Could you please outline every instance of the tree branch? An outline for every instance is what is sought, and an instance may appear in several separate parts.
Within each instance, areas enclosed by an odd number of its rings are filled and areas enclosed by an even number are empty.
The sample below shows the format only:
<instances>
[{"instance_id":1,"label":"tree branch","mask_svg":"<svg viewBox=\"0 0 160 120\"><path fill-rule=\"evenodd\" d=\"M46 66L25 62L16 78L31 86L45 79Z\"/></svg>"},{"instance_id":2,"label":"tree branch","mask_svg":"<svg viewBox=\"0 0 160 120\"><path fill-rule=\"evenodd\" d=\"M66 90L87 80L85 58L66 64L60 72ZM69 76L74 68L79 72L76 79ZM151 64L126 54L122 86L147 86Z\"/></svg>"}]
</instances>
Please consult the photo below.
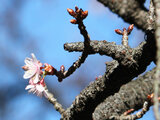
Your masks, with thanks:
<instances>
[{"instance_id":1,"label":"tree branch","mask_svg":"<svg viewBox=\"0 0 160 120\"><path fill-rule=\"evenodd\" d=\"M95 41L90 41L90 47L88 50L88 54L92 54L96 53L109 55L118 61L114 61L107 63L107 68L105 74L100 78L93 82L83 90L81 92L76 98L72 105L65 111L61 119L74 119L78 120L85 119L92 119L92 114L97 105L100 103L109 96L114 94L119 91L119 90L122 85L127 83L140 74L145 71L146 67L150 64L150 62L154 60L155 56L155 47L154 32L155 31L151 30L146 33L147 35L147 40L143 42L138 47L134 49L122 46L118 46L113 43L109 43L105 41L101 41L99 42ZM142 4L136 1L130 1L122 0L120 1L106 0L106 3L111 2L117 2L113 4L112 3L111 7L115 8L115 12L119 12L126 21L133 23L144 30L148 28L146 20L147 16L147 12L143 9L142 8ZM85 50L84 49L84 45L80 42L75 44L81 45L81 47L77 47L76 51L80 50L81 51ZM76 48L76 45L68 45L71 49L68 51L74 51L72 50ZM100 42L102 42L108 44L107 46L100 45ZM92 45L92 43L98 46L97 48ZM66 49L67 44L64 45L65 49ZM139 22L134 22L136 21L141 21ZM99 46L99 52L98 50L97 52L98 48ZM103 50L101 49L102 46ZM127 8L129 9L124 9ZM114 52L111 51L113 50Z\"/></svg>"},{"instance_id":2,"label":"tree branch","mask_svg":"<svg viewBox=\"0 0 160 120\"><path fill-rule=\"evenodd\" d=\"M93 114L93 119L96 120L108 120L115 117L115 118L119 116L119 117L125 112L130 109L138 110L142 108L144 102L149 100L147 98L147 96L153 93L153 89L154 75L156 71L156 69L152 69L154 70L148 72L144 75L139 77L135 80L127 84L122 86L118 93L116 93L112 96L109 97L105 99L105 101L99 104L96 108Z\"/></svg>"},{"instance_id":3,"label":"tree branch","mask_svg":"<svg viewBox=\"0 0 160 120\"><path fill-rule=\"evenodd\" d=\"M48 89L46 85L45 92L45 96L48 100L54 107L56 110L57 111L62 115L63 114L65 110L62 106L57 100L51 92L50 93Z\"/></svg>"},{"instance_id":4,"label":"tree branch","mask_svg":"<svg viewBox=\"0 0 160 120\"><path fill-rule=\"evenodd\" d=\"M65 71L64 66L62 67L63 69L59 71L56 71L55 75L58 77L58 81L60 81L60 82L65 78L71 75L76 69L80 67L83 62L84 64L84 62L88 56L88 50L90 47L90 38L86 29L85 25L83 23L83 19L85 19L87 17L88 13L88 11L84 11L81 9L79 9L76 5L75 10L76 8L75 12L71 9L67 9L70 15L74 17L76 19L72 19L71 22L72 23L73 21L73 24L78 24L78 27L82 36L84 37L84 48L82 52L82 54L77 61L73 63L67 71Z\"/></svg>"},{"instance_id":5,"label":"tree branch","mask_svg":"<svg viewBox=\"0 0 160 120\"><path fill-rule=\"evenodd\" d=\"M156 54L156 62L157 66L155 75L154 88L154 111L156 120L160 120L159 107L158 95L159 89L160 79L159 81L160 77L160 0L153 0L154 5L155 9L156 21L155 19L156 29L155 33L156 45L157 49Z\"/></svg>"},{"instance_id":6,"label":"tree branch","mask_svg":"<svg viewBox=\"0 0 160 120\"><path fill-rule=\"evenodd\" d=\"M110 9L110 10L118 15L123 18L123 20L131 24L134 24L138 28L143 30L144 31L146 30L148 26L146 21L148 16L148 14L146 8L142 5L144 2L144 0L97 0L100 2Z\"/></svg>"},{"instance_id":7,"label":"tree branch","mask_svg":"<svg viewBox=\"0 0 160 120\"><path fill-rule=\"evenodd\" d=\"M145 41L136 48L135 49L135 50L131 52L133 54L133 58L137 61L137 65L136 66L133 64L129 64L128 60L124 61L125 62L120 64L116 61L113 61L107 64L107 68L106 73L101 77L103 78L98 78L97 80L93 82L82 91L81 92L76 98L72 105L64 112L64 117L63 115L62 119L70 119L70 118L78 120L81 119L88 119L88 120L92 118L92 114L96 106L100 103L106 98L111 95L119 91L120 87L124 84L127 83L137 76L141 73L145 71L146 67L150 64L150 62L154 60L155 50L155 45L153 37L153 36L154 35L149 32L147 36L147 40Z\"/></svg>"},{"instance_id":8,"label":"tree branch","mask_svg":"<svg viewBox=\"0 0 160 120\"><path fill-rule=\"evenodd\" d=\"M146 61L148 66L148 60L153 59L150 57L153 57L154 59L155 53L155 46L154 33L155 32L151 31L147 33L147 41L142 42L137 48L129 48L122 45L117 45L113 42L108 42L104 40L105 41L91 41L90 44L90 48L88 52L88 54L93 54L98 53L101 55L105 55L109 56L118 61L121 65L130 67L131 66L137 67L137 63L140 64L144 64L146 67L145 63ZM75 52L80 52L84 50L84 43L82 42L76 42L74 43L68 43L64 44L64 49L70 52L77 51ZM145 58L145 62L144 60Z\"/></svg>"}]
</instances>

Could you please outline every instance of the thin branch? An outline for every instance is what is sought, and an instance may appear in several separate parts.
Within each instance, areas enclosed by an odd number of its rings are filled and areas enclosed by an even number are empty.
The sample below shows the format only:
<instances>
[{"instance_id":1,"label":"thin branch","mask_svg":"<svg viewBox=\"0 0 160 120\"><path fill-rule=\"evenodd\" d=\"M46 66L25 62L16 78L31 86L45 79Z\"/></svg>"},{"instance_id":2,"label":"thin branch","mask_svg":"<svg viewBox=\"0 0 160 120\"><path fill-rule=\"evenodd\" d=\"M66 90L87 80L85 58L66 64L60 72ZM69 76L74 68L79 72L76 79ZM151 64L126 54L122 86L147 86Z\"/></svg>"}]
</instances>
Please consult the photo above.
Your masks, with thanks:
<instances>
[{"instance_id":1,"label":"thin branch","mask_svg":"<svg viewBox=\"0 0 160 120\"><path fill-rule=\"evenodd\" d=\"M145 116L145 114L149 109L150 106L148 101L145 101L143 106L142 110L133 115L129 115L125 116L126 115L116 116L112 116L111 115L110 120L114 120L112 119L117 120L134 120L139 119L143 117L144 114Z\"/></svg>"},{"instance_id":2,"label":"thin branch","mask_svg":"<svg viewBox=\"0 0 160 120\"><path fill-rule=\"evenodd\" d=\"M82 53L82 54L77 61L73 63L73 64L67 71L63 70L63 73L61 70L56 72L55 74L58 78L59 81L61 81L65 78L71 75L76 69L80 67L82 63L84 63L85 60L88 56L88 50L90 47L90 38L86 29L85 25L83 23L83 19L85 19L87 17L88 13L88 11L84 11L81 9L79 9L76 5L75 10L76 8L75 13L72 9L68 9L69 14L75 18L77 19L75 20L76 19L71 20L71 23L76 24L78 24L78 27L82 36L84 37L84 49Z\"/></svg>"},{"instance_id":3,"label":"thin branch","mask_svg":"<svg viewBox=\"0 0 160 120\"><path fill-rule=\"evenodd\" d=\"M128 47L128 34L126 29L124 27L123 31L122 44L123 46Z\"/></svg>"},{"instance_id":4,"label":"thin branch","mask_svg":"<svg viewBox=\"0 0 160 120\"><path fill-rule=\"evenodd\" d=\"M65 110L65 108L64 110L61 104L57 102L57 100L52 93L50 93L46 85L45 89L44 93L45 91L45 96L52 105L53 103L53 105L57 112L58 111L62 116L63 114Z\"/></svg>"}]
</instances>

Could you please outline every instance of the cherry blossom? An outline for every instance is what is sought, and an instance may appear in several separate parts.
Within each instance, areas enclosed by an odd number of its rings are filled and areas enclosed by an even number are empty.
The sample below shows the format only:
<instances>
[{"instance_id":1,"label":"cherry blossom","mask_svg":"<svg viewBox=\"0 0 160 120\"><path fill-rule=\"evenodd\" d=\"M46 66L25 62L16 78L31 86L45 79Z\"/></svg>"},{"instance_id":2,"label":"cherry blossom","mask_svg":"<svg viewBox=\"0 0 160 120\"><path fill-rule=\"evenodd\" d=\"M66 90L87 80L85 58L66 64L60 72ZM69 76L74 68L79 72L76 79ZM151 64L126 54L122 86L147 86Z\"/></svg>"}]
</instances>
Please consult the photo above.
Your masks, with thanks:
<instances>
[{"instance_id":1,"label":"cherry blossom","mask_svg":"<svg viewBox=\"0 0 160 120\"><path fill-rule=\"evenodd\" d=\"M29 79L29 78L33 80L34 83L38 83L40 80L40 75L43 73L41 69L42 65L42 63L40 63L40 60L39 62L33 53L31 54L32 58L26 58L24 61L26 65L22 67L25 71L24 75L23 76L24 79Z\"/></svg>"},{"instance_id":2,"label":"cherry blossom","mask_svg":"<svg viewBox=\"0 0 160 120\"><path fill-rule=\"evenodd\" d=\"M29 89L28 93L29 91L29 93L32 92L34 94L38 94L36 95L42 97L44 94L46 97L45 89L46 85L45 84L44 79L41 79L38 83L34 84L32 80L29 81L29 85L27 85L25 89L28 90Z\"/></svg>"}]
</instances>

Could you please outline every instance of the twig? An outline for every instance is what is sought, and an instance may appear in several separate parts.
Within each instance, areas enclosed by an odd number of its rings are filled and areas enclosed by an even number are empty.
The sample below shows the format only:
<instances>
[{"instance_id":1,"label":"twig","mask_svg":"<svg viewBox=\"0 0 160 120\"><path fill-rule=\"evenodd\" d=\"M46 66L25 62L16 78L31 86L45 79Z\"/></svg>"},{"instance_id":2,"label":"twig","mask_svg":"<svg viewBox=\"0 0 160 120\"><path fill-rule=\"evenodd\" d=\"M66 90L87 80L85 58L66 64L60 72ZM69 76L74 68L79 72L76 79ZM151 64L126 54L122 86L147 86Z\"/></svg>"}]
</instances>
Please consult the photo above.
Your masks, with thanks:
<instances>
[{"instance_id":1,"label":"twig","mask_svg":"<svg viewBox=\"0 0 160 120\"><path fill-rule=\"evenodd\" d=\"M53 105L57 112L58 111L62 116L63 114L65 110L65 108L64 110L61 104L57 102L57 100L52 93L50 93L47 87L46 85L44 93L45 92L44 96L45 94L45 96L52 105L53 103Z\"/></svg>"},{"instance_id":2,"label":"twig","mask_svg":"<svg viewBox=\"0 0 160 120\"><path fill-rule=\"evenodd\" d=\"M145 101L143 105L143 106L142 110L133 115L127 115L115 116L111 116L110 119L113 120L113 119L116 120L135 120L143 117L144 114L148 111L150 106L150 102L146 101Z\"/></svg>"},{"instance_id":3,"label":"twig","mask_svg":"<svg viewBox=\"0 0 160 120\"><path fill-rule=\"evenodd\" d=\"M126 47L128 47L128 34L126 29L124 27L123 31L122 44L123 45Z\"/></svg>"},{"instance_id":4,"label":"twig","mask_svg":"<svg viewBox=\"0 0 160 120\"><path fill-rule=\"evenodd\" d=\"M153 103L154 94L150 94L152 95L148 95L147 99L148 100L144 102L142 110L133 115L127 115L133 112L134 110L135 109L131 109L127 111L122 115L120 116L114 116L109 118L112 119L114 118L114 120L134 120L142 118L149 109L150 106L154 104ZM158 98L157 100L159 101L160 99Z\"/></svg>"},{"instance_id":5,"label":"twig","mask_svg":"<svg viewBox=\"0 0 160 120\"><path fill-rule=\"evenodd\" d=\"M120 35L122 35L122 45L117 45L113 42L108 42L104 40L102 41L90 41L90 45L88 49L88 54L92 54L99 53L101 55L105 55L110 56L114 59L118 61L120 64L125 66L126 65L130 66L137 67L137 64L135 60L134 59L133 54L135 49L130 48L128 44L128 36L131 32L133 29L134 24L133 26L133 24L129 26L128 29L124 28L123 31L116 29L115 32ZM77 42L75 43L66 43L64 46L65 50L68 50L69 52L76 51L80 52L84 50L84 44L81 42Z\"/></svg>"},{"instance_id":6,"label":"twig","mask_svg":"<svg viewBox=\"0 0 160 120\"><path fill-rule=\"evenodd\" d=\"M90 47L90 38L86 29L85 25L83 23L83 19L85 19L87 17L88 13L88 11L84 11L81 9L79 9L76 5L75 10L74 12L72 9L67 9L70 15L74 17L76 19L72 19L70 22L74 24L78 24L78 28L79 28L81 34L83 35L84 39L84 49L82 53L82 54L77 61L73 63L73 64L66 72L64 69L62 73L62 70L56 72L55 74L58 78L59 81L61 81L65 78L71 75L76 69L80 67L83 62L84 64L84 62L88 55L88 50Z\"/></svg>"},{"instance_id":7,"label":"twig","mask_svg":"<svg viewBox=\"0 0 160 120\"><path fill-rule=\"evenodd\" d=\"M115 32L118 34L123 36L122 39L122 45L126 47L129 47L128 42L128 36L131 32L133 29L134 24L133 26L133 24L129 26L128 29L124 28L123 29L123 33L120 29L116 29Z\"/></svg>"},{"instance_id":8,"label":"twig","mask_svg":"<svg viewBox=\"0 0 160 120\"><path fill-rule=\"evenodd\" d=\"M150 94L152 95L148 95L147 99L148 100L144 102L142 110L133 115L128 115L133 112L134 112L134 109L131 109L125 112L123 112L125 113L120 116L111 116L110 119L119 120L134 120L142 118L147 111L148 111L150 106L153 105L153 100L154 94ZM159 98L158 99L159 101Z\"/></svg>"}]
</instances>

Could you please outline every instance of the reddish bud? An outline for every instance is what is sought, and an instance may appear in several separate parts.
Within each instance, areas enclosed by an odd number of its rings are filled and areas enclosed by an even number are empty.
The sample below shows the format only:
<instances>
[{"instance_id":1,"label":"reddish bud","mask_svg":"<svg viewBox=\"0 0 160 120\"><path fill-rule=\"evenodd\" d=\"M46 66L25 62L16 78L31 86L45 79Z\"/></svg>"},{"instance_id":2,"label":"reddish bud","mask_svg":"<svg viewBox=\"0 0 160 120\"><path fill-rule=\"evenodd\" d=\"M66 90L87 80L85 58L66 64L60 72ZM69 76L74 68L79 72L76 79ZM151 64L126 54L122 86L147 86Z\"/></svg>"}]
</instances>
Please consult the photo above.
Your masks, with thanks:
<instances>
[{"instance_id":1,"label":"reddish bud","mask_svg":"<svg viewBox=\"0 0 160 120\"><path fill-rule=\"evenodd\" d=\"M153 99L154 95L153 92L152 94L147 96L148 100L149 100Z\"/></svg>"},{"instance_id":2,"label":"reddish bud","mask_svg":"<svg viewBox=\"0 0 160 120\"><path fill-rule=\"evenodd\" d=\"M63 64L60 68L60 70L63 74L65 72L65 68Z\"/></svg>"},{"instance_id":3,"label":"reddish bud","mask_svg":"<svg viewBox=\"0 0 160 120\"><path fill-rule=\"evenodd\" d=\"M129 26L128 29L129 30L133 30L134 24L133 24Z\"/></svg>"},{"instance_id":4,"label":"reddish bud","mask_svg":"<svg viewBox=\"0 0 160 120\"><path fill-rule=\"evenodd\" d=\"M100 75L94 79L97 80L103 77L101 76L103 75Z\"/></svg>"},{"instance_id":5,"label":"reddish bud","mask_svg":"<svg viewBox=\"0 0 160 120\"><path fill-rule=\"evenodd\" d=\"M68 13L72 16L74 17L76 14L73 9L67 8Z\"/></svg>"},{"instance_id":6,"label":"reddish bud","mask_svg":"<svg viewBox=\"0 0 160 120\"><path fill-rule=\"evenodd\" d=\"M71 9L67 8L68 13L72 16L74 17L76 14L73 9Z\"/></svg>"},{"instance_id":7,"label":"reddish bud","mask_svg":"<svg viewBox=\"0 0 160 120\"><path fill-rule=\"evenodd\" d=\"M79 14L82 10L83 9L79 9L76 5L75 10L75 12Z\"/></svg>"},{"instance_id":8,"label":"reddish bud","mask_svg":"<svg viewBox=\"0 0 160 120\"><path fill-rule=\"evenodd\" d=\"M120 35L123 35L123 32L119 29L115 29L115 32Z\"/></svg>"},{"instance_id":9,"label":"reddish bud","mask_svg":"<svg viewBox=\"0 0 160 120\"><path fill-rule=\"evenodd\" d=\"M135 24L133 24L129 26L127 30L127 33L130 34L133 29L134 25Z\"/></svg>"},{"instance_id":10,"label":"reddish bud","mask_svg":"<svg viewBox=\"0 0 160 120\"><path fill-rule=\"evenodd\" d=\"M79 9L76 5L75 8L76 13Z\"/></svg>"},{"instance_id":11,"label":"reddish bud","mask_svg":"<svg viewBox=\"0 0 160 120\"><path fill-rule=\"evenodd\" d=\"M87 11L83 11L82 14L82 19L85 19L88 15L88 11L86 10Z\"/></svg>"},{"instance_id":12,"label":"reddish bud","mask_svg":"<svg viewBox=\"0 0 160 120\"><path fill-rule=\"evenodd\" d=\"M73 19L72 19L69 21L73 24L77 24L77 20Z\"/></svg>"},{"instance_id":13,"label":"reddish bud","mask_svg":"<svg viewBox=\"0 0 160 120\"><path fill-rule=\"evenodd\" d=\"M133 109L131 109L125 112L124 113L123 115L126 116L130 114L135 110Z\"/></svg>"},{"instance_id":14,"label":"reddish bud","mask_svg":"<svg viewBox=\"0 0 160 120\"><path fill-rule=\"evenodd\" d=\"M53 66L52 66L47 63L43 64L46 66L44 68L46 72L48 75L53 75L55 70Z\"/></svg>"},{"instance_id":15,"label":"reddish bud","mask_svg":"<svg viewBox=\"0 0 160 120\"><path fill-rule=\"evenodd\" d=\"M45 67L40 67L40 71L41 70Z\"/></svg>"},{"instance_id":16,"label":"reddish bud","mask_svg":"<svg viewBox=\"0 0 160 120\"><path fill-rule=\"evenodd\" d=\"M22 69L26 71L28 70L28 67L26 66L22 66Z\"/></svg>"}]
</instances>

